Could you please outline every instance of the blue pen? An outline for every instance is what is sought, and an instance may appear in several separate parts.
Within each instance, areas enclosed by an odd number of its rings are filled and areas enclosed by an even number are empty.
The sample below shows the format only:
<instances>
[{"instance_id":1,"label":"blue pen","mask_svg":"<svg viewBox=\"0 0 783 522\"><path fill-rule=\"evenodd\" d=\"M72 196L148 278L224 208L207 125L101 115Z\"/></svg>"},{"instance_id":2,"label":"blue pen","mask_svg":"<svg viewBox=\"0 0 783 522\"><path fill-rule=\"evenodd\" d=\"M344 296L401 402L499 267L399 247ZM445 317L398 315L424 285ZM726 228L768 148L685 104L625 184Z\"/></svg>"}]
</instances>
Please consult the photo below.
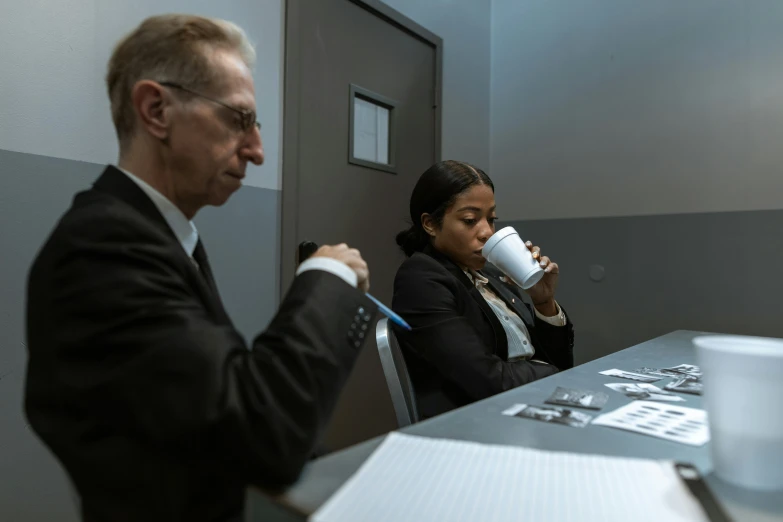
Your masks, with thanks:
<instances>
[{"instance_id":1,"label":"blue pen","mask_svg":"<svg viewBox=\"0 0 783 522\"><path fill-rule=\"evenodd\" d=\"M403 319L370 294L366 293L365 295L378 306L379 310L385 315L394 323L408 331L412 330L411 326ZM317 251L318 245L311 241L304 241L299 244L299 255L300 263L304 261Z\"/></svg>"},{"instance_id":2,"label":"blue pen","mask_svg":"<svg viewBox=\"0 0 783 522\"><path fill-rule=\"evenodd\" d=\"M366 296L377 305L380 311L389 318L392 322L405 329L409 331L412 330L411 326L402 318L390 309L383 304L377 299L368 293L367 292Z\"/></svg>"}]
</instances>

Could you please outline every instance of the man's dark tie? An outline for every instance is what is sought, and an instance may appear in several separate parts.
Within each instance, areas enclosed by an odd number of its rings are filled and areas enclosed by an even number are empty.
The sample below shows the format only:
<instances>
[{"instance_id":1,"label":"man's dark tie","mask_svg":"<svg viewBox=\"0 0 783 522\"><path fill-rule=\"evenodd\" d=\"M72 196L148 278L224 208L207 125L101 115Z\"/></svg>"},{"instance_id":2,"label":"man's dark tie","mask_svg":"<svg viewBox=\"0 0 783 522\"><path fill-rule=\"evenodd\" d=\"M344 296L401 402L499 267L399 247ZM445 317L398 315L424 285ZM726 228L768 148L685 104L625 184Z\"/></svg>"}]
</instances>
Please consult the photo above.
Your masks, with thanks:
<instances>
[{"instance_id":1,"label":"man's dark tie","mask_svg":"<svg viewBox=\"0 0 783 522\"><path fill-rule=\"evenodd\" d=\"M231 321L226 312L219 294L213 275L210 264L207 257L205 249L200 239L199 239L193 253L192 258L211 292L215 302L218 306L216 311L221 319L221 320L230 325Z\"/></svg>"},{"instance_id":2,"label":"man's dark tie","mask_svg":"<svg viewBox=\"0 0 783 522\"><path fill-rule=\"evenodd\" d=\"M205 250L201 241L201 239L199 239L193 253L193 260L195 261L200 272L213 292L217 295L218 292Z\"/></svg>"}]
</instances>

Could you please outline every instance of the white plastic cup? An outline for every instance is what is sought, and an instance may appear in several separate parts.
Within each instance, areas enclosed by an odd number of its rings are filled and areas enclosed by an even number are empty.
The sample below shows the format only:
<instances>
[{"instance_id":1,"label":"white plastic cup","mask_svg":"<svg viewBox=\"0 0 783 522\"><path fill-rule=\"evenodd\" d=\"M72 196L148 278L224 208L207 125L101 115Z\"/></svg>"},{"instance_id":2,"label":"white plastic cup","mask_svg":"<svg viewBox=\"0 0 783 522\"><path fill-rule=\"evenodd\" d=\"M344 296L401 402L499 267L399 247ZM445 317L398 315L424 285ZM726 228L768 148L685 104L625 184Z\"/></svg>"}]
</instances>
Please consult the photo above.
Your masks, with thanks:
<instances>
[{"instance_id":1,"label":"white plastic cup","mask_svg":"<svg viewBox=\"0 0 783 522\"><path fill-rule=\"evenodd\" d=\"M758 490L783 490L783 380L783 339L740 336L711 335L698 337L693 340L703 374L704 389L703 394L711 435L711 450L714 472L724 481L744 488Z\"/></svg>"},{"instance_id":2,"label":"white plastic cup","mask_svg":"<svg viewBox=\"0 0 783 522\"><path fill-rule=\"evenodd\" d=\"M539 263L533 257L529 250L513 227L505 227L491 236L482 249L482 254L485 259L497 267L523 289L529 289L539 282L545 274Z\"/></svg>"}]
</instances>

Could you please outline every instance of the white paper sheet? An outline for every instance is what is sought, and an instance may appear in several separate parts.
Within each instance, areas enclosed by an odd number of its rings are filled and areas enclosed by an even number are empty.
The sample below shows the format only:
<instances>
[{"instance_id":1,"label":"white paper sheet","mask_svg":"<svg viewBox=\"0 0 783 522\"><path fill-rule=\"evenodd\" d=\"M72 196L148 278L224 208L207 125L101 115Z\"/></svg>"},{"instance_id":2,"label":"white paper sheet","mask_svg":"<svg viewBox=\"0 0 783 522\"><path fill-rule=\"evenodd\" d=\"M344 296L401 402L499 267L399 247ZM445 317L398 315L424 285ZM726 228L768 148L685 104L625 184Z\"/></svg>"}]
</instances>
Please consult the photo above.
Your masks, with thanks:
<instances>
[{"instance_id":1,"label":"white paper sheet","mask_svg":"<svg viewBox=\"0 0 783 522\"><path fill-rule=\"evenodd\" d=\"M435 522L450 521L505 522L529 521L676 522L695 522L707 520L700 506L677 476L670 462L552 452L524 448L420 437L391 433L373 454L344 486L309 519L313 522Z\"/></svg>"},{"instance_id":2,"label":"white paper sheet","mask_svg":"<svg viewBox=\"0 0 783 522\"><path fill-rule=\"evenodd\" d=\"M644 434L690 445L699 446L709 441L710 437L707 421L707 415L704 410L640 400L626 405L611 412L596 417L592 424L608 426Z\"/></svg>"}]
</instances>

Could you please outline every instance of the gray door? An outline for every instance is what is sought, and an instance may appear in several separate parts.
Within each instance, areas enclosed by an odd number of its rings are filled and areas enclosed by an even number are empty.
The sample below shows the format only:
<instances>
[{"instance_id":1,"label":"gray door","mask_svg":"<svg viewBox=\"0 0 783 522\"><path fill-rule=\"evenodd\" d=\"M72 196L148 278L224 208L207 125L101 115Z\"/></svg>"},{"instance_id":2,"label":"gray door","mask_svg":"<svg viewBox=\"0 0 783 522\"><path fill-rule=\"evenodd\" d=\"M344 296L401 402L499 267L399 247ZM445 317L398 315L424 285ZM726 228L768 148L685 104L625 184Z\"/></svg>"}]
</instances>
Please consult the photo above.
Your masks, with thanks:
<instances>
[{"instance_id":1,"label":"gray door","mask_svg":"<svg viewBox=\"0 0 783 522\"><path fill-rule=\"evenodd\" d=\"M323 245L345 242L361 250L371 269L371 293L390 305L394 275L403 258L395 243L394 235L407 226L409 197L418 176L439 158L439 117L440 39L378 2L342 0L289 0L287 10L286 68L283 190L282 291L289 286L295 267L295 251L299 241L310 240ZM373 336L361 354L341 399L325 440L326 448L337 449L396 428L395 420Z\"/></svg>"}]
</instances>

